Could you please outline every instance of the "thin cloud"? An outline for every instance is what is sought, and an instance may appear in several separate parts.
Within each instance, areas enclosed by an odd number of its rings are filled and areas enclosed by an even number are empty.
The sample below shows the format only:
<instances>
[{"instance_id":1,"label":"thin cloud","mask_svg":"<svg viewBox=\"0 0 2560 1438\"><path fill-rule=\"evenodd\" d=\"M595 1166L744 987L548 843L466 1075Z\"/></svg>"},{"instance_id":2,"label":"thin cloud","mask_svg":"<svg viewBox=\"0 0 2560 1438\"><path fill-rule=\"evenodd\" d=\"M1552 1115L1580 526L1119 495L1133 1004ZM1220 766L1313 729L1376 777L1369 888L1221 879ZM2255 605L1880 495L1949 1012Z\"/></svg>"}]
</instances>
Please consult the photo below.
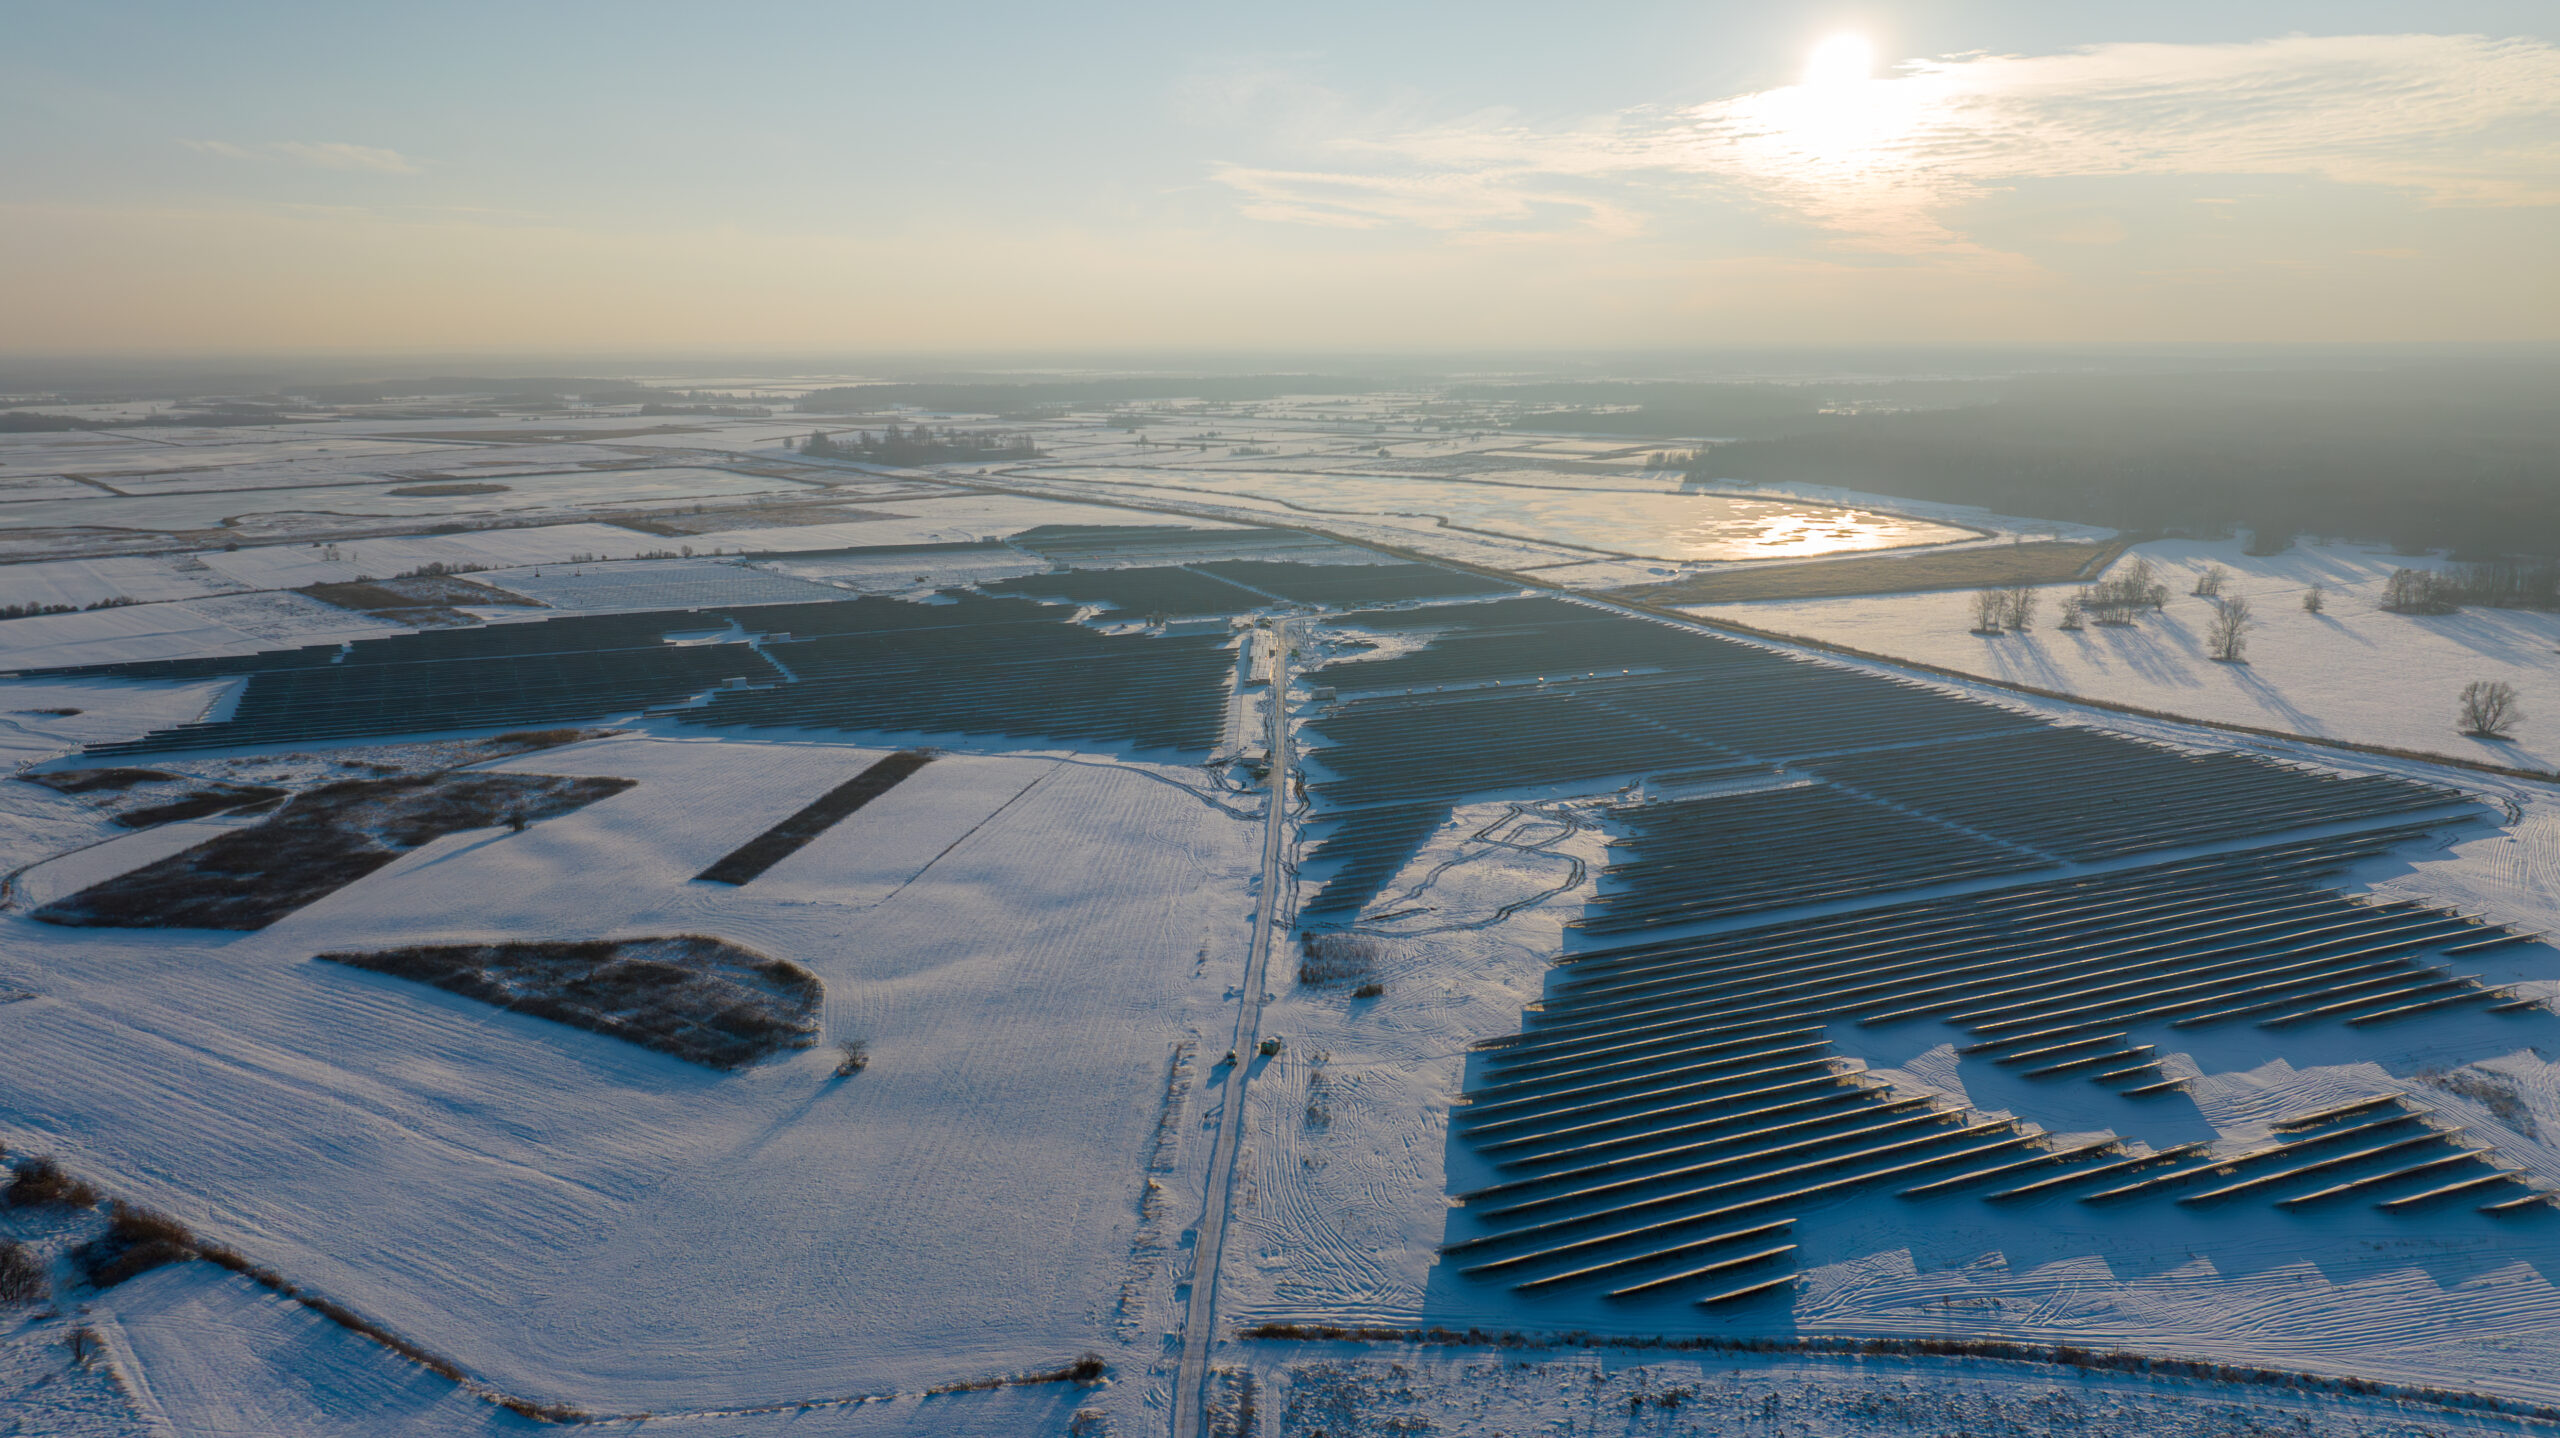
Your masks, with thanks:
<instances>
[{"instance_id":1,"label":"thin cloud","mask_svg":"<svg viewBox=\"0 0 2560 1438\"><path fill-rule=\"evenodd\" d=\"M392 174L419 174L420 164L392 149L331 141L280 141L251 146L215 139L188 139L180 142L191 150L237 160L286 162L312 168Z\"/></svg>"},{"instance_id":2,"label":"thin cloud","mask_svg":"<svg viewBox=\"0 0 2560 1438\"><path fill-rule=\"evenodd\" d=\"M2493 207L2560 205L2560 49L2540 41L2461 36L2290 37L2224 45L2105 44L2047 56L1972 55L1910 62L1883 79L1779 87L1684 108L1633 108L1566 130L1542 130L1491 118L1332 147L1338 168L1222 169L1215 176L1245 197L1245 212L1265 219L1337 225L1412 225L1453 231L1479 225L1632 226L1644 213L1702 201L1747 202L1817 225L1862 248L1908 253L1972 250L1951 212L2012 182L2043 178L2130 176L2299 176L2403 190L2431 204Z\"/></svg>"}]
</instances>

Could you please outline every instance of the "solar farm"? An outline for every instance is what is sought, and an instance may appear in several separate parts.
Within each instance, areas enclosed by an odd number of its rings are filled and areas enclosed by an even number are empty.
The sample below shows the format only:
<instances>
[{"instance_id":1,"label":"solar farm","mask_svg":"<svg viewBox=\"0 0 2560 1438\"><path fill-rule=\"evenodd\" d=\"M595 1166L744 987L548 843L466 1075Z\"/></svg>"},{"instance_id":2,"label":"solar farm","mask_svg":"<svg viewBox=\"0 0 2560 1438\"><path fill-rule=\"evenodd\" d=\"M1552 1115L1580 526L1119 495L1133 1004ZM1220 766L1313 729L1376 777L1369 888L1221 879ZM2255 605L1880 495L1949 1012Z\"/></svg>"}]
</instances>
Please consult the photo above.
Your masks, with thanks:
<instances>
[{"instance_id":1,"label":"solar farm","mask_svg":"<svg viewBox=\"0 0 2560 1438\"><path fill-rule=\"evenodd\" d=\"M779 1413L815 1396L935 1431L925 1404L1032 1382L1083 1350L1136 1381L1089 1402L1131 1432L1258 1363L1256 1342L1354 1332L1654 1345L1889 1340L2069 1344L2413 1383L2485 1342L2527 1355L2465 1379L2518 1401L2560 1393L2548 1284L2560 1251L2554 952L2473 855L2533 838L2544 800L2516 784L2088 712L1726 632L1477 565L1432 562L1302 530L1020 501L1010 517L850 545L816 522L736 556L546 559L472 575L519 602L440 627L355 629L320 641L21 666L0 687L60 728L16 826L8 981L0 1077L51 1096L11 1114L9 1150L43 1149L449 1361L482 1391L586 1412ZM388 838L309 795L575 790ZM536 1306L487 1274L617 1231L657 1270L597 1239ZM749 1228L807 1236L748 1248L741 1277L659 1283ZM127 827L83 769L191 802ZM262 896L269 866L335 846L366 860ZM237 1073L201 1095L164 1035L210 1044ZM310 1150L214 1117L216 1106L334 1134ZM373 1124L428 1153L381 1195ZM703 1334L739 1335L753 1361L698 1371ZM322 1113L286 1052L362 1103ZM525 1076L464 1102L436 1086L481 1070ZM431 1235L358 1253L357 1226ZM2317 1290L2305 1329L2270 1294Z\"/></svg>"}]
</instances>

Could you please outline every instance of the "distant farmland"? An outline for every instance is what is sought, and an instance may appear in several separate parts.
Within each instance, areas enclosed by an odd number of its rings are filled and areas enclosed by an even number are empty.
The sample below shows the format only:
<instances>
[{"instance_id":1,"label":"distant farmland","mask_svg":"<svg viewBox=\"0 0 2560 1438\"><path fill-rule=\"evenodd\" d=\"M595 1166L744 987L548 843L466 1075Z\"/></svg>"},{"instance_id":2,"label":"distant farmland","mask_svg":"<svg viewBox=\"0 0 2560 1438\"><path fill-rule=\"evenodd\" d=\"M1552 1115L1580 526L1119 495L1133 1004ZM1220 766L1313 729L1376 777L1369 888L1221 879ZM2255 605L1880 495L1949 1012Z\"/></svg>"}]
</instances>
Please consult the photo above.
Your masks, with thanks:
<instances>
[{"instance_id":1,"label":"distant farmland","mask_svg":"<svg viewBox=\"0 0 2560 1438\"><path fill-rule=\"evenodd\" d=\"M1633 586L1614 591L1620 596L1656 604L1675 605L1814 598L1996 586L2063 583L2095 577L2131 542L2119 540L2097 544L2051 541L1896 555L1882 555L1717 571L1662 584Z\"/></svg>"}]
</instances>

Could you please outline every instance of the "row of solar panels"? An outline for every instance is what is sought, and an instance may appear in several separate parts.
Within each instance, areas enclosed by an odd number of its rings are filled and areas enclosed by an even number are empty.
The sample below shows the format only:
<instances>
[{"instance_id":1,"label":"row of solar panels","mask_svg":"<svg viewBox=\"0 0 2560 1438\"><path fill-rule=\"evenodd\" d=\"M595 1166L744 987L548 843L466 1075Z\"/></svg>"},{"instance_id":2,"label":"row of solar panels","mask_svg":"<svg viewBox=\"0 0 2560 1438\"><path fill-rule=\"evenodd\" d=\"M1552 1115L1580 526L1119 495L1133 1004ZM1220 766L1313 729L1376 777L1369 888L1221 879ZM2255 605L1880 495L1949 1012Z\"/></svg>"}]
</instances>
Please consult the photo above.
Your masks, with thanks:
<instances>
[{"instance_id":1,"label":"row of solar panels","mask_svg":"<svg viewBox=\"0 0 2560 1438\"><path fill-rule=\"evenodd\" d=\"M2127 1155L2111 1142L2061 1146L1922 1094L1900 1094L1847 1071L1826 1036L1826 1024L1936 1018L1971 1030L1971 1051L2040 1081L2095 1080L2136 1098L2176 1087L2128 1032L2138 1024L2386 1022L2457 1003L2519 1006L2449 968L2467 954L2525 937L2425 905L2352 903L2317 881L2422 832L2403 827L1766 927L1618 946L1570 956L1517 1037L1486 1046L1457 1125L1498 1179L1469 1192L1447 1250L1469 1275L1533 1291L1586 1287L1621 1298L1677 1293L1714 1304L1749 1296L1785 1279L1740 1278L1793 1252L1769 1241L1808 1208L1860 1190L2007 1200L2068 1193L2096 1203L2148 1194L2197 1206L2253 1195L2294 1208L2362 1195L2393 1213L2510 1184L2493 1213L2536 1203L2494 1159L2401 1111L2313 1116L2294 1139L2239 1152L2193 1144L2163 1155Z\"/></svg>"}]
</instances>

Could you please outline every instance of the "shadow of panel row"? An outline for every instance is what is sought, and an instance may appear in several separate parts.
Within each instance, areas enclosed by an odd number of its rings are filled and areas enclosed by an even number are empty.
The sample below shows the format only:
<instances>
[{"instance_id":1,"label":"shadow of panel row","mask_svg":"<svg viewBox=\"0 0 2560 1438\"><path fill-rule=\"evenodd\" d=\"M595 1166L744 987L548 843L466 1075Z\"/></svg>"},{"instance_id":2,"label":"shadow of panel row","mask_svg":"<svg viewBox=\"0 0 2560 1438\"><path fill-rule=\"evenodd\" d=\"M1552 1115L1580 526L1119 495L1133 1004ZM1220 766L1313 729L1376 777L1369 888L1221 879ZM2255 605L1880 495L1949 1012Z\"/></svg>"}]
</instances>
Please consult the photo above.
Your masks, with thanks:
<instances>
[{"instance_id":1,"label":"shadow of panel row","mask_svg":"<svg viewBox=\"0 0 2560 1438\"><path fill-rule=\"evenodd\" d=\"M2140 1087L2158 1081L2147 1052L2125 1040L2130 1025L2198 1027L2249 1019L2277 1027L2310 1020L2352 1022L2499 997L2447 964L2525 936L2463 915L2412 903L2357 903L2313 881L2426 831L2403 829L2320 839L2162 864L2098 877L2033 884L1779 925L1611 947L1570 956L1551 982L1549 997L1499 1064L1577 1062L1598 1051L1679 1041L1692 1031L1730 1024L1852 1020L1873 1025L1932 1017L1972 1030L1971 1051L2020 1066L2030 1077L2093 1077Z\"/></svg>"},{"instance_id":2,"label":"shadow of panel row","mask_svg":"<svg viewBox=\"0 0 2560 1438\"><path fill-rule=\"evenodd\" d=\"M1324 928L1348 922L1398 874L1449 816L1450 807L1442 803L1405 806L1384 806L1349 811L1324 819L1328 829L1300 861L1302 872L1330 870L1318 891L1300 906L1296 918L1301 928Z\"/></svg>"},{"instance_id":3,"label":"shadow of panel row","mask_svg":"<svg viewBox=\"0 0 2560 1438\"><path fill-rule=\"evenodd\" d=\"M1621 1298L1679 1292L1709 1302L1748 1296L1739 1274L1783 1257L1771 1239L1803 1209L1860 1190L2018 1197L2077 1182L2086 1197L2113 1198L2129 1162L2103 1144L2067 1146L1849 1074L1824 1037L1828 1022L1939 1015L1990 1035L1972 1049L2041 1077L2106 1079L2134 1097L2171 1088L2124 1033L2127 1024L2370 1018L2411 1012L2406 995L2440 958L2520 936L2424 905L2354 903L2316 881L2423 830L2339 837L1816 920L1589 951L1566 958L1517 1036L1483 1045L1455 1124L1497 1179L1468 1193L1446 1250L1470 1276L1534 1291L1585 1285ZM2303 1146L2253 1154L2177 1152L2181 1202L2208 1203L2250 1195L2293 1206L2365 1193L2413 1206L2501 1181L2445 1133L2395 1121L2310 1127ZM2445 1001L2477 1002L2491 991L2461 984L2437 991ZM2358 1007L2338 1010L2329 996L2367 983Z\"/></svg>"},{"instance_id":4,"label":"shadow of panel row","mask_svg":"<svg viewBox=\"0 0 2560 1438\"><path fill-rule=\"evenodd\" d=\"M2341 777L2233 753L2192 753L2089 729L2048 727L1961 746L1815 759L1805 767L1841 783L2062 857L2083 862L2225 838L2421 812L2466 802L2460 793L2443 787L2383 776Z\"/></svg>"},{"instance_id":5,"label":"shadow of panel row","mask_svg":"<svg viewBox=\"0 0 2560 1438\"><path fill-rule=\"evenodd\" d=\"M1784 789L1629 806L1616 812L1625 832L1613 849L1622 856L1602 870L1601 890L1575 927L1591 934L1622 933L1661 925L1699 922L1778 908L1843 901L1899 890L2052 867L2048 861L1823 785L1802 784Z\"/></svg>"},{"instance_id":6,"label":"shadow of panel row","mask_svg":"<svg viewBox=\"0 0 2560 1438\"><path fill-rule=\"evenodd\" d=\"M2440 1125L2431 1109L2393 1092L2345 1103L2276 1124L2273 1137L2255 1142L2192 1142L2154 1151L2115 1141L2039 1145L2023 1156L1900 1189L1903 1199L1967 1198L2014 1206L2069 1197L2089 1206L2168 1202L2206 1211L2231 1203L2256 1202L2297 1213L2360 1203L2394 1217L2431 1214L2464 1202L2493 1217L2552 1211L2553 1195L2530 1184L2528 1173L2504 1163L2494 1148L2475 1146L2461 1128Z\"/></svg>"},{"instance_id":7,"label":"shadow of panel row","mask_svg":"<svg viewBox=\"0 0 2560 1438\"><path fill-rule=\"evenodd\" d=\"M1017 596L1082 604L1103 603L1134 615L1205 616L1246 612L1269 602L1263 596L1183 567L1140 568L1066 571L1013 578L979 585L987 595Z\"/></svg>"}]
</instances>

